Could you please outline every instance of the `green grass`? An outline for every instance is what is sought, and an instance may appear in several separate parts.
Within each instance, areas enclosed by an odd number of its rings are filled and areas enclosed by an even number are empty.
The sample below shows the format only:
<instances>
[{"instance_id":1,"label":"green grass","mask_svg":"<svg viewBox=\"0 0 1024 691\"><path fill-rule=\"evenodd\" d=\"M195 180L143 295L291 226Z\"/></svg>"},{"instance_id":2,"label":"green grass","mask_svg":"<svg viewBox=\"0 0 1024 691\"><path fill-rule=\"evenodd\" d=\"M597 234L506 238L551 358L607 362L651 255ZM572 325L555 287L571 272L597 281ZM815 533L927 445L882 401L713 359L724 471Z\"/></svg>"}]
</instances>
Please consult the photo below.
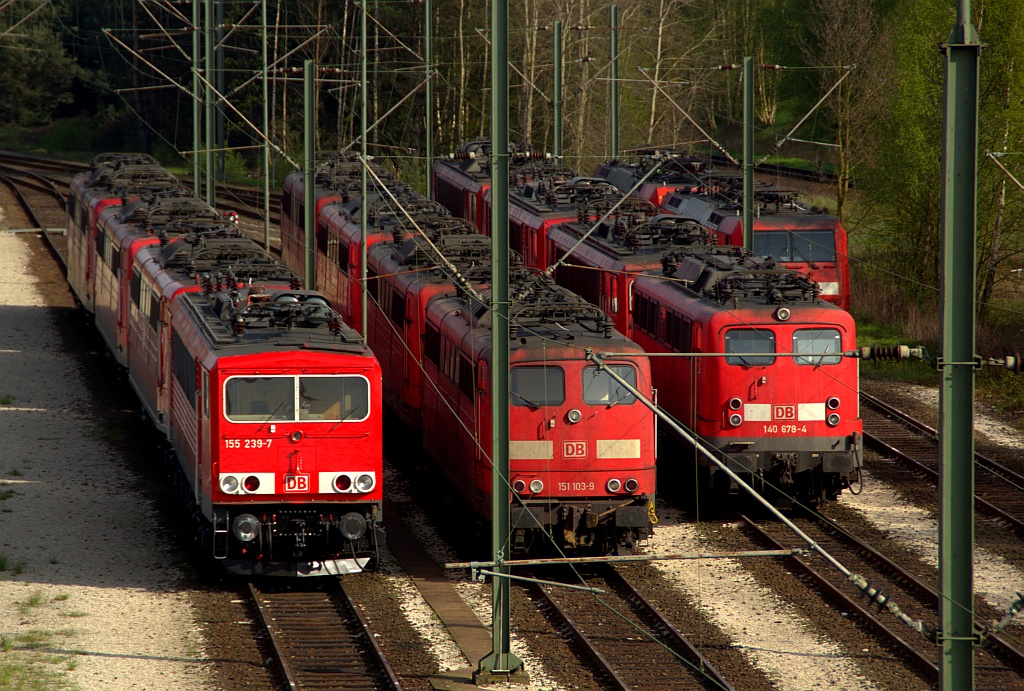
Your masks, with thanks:
<instances>
[{"instance_id":1,"label":"green grass","mask_svg":"<svg viewBox=\"0 0 1024 691\"><path fill-rule=\"evenodd\" d=\"M0 395L0 405L10 405L15 400L14 396L7 394L3 395Z\"/></svg>"},{"instance_id":2,"label":"green grass","mask_svg":"<svg viewBox=\"0 0 1024 691\"><path fill-rule=\"evenodd\" d=\"M4 571L8 570L10 566L9 557L4 553L0 553L0 571Z\"/></svg>"},{"instance_id":3,"label":"green grass","mask_svg":"<svg viewBox=\"0 0 1024 691\"><path fill-rule=\"evenodd\" d=\"M14 477L19 477L23 474L20 470L16 468L12 468L9 472L9 476L10 475Z\"/></svg>"},{"instance_id":4,"label":"green grass","mask_svg":"<svg viewBox=\"0 0 1024 691\"><path fill-rule=\"evenodd\" d=\"M53 600L58 602L67 601L70 597L70 595L66 593L61 593L54 597Z\"/></svg>"},{"instance_id":5,"label":"green grass","mask_svg":"<svg viewBox=\"0 0 1024 691\"><path fill-rule=\"evenodd\" d=\"M61 613L61 616L72 618L79 618L88 616L88 612L76 611L71 611L69 612Z\"/></svg>"},{"instance_id":6,"label":"green grass","mask_svg":"<svg viewBox=\"0 0 1024 691\"><path fill-rule=\"evenodd\" d=\"M16 492L11 489L0 490L0 501L3 501L15 496Z\"/></svg>"},{"instance_id":7,"label":"green grass","mask_svg":"<svg viewBox=\"0 0 1024 691\"><path fill-rule=\"evenodd\" d=\"M28 613L31 609L40 607L47 603L41 590L36 590L25 602L19 602L18 605L19 612L24 615Z\"/></svg>"},{"instance_id":8,"label":"green grass","mask_svg":"<svg viewBox=\"0 0 1024 691\"><path fill-rule=\"evenodd\" d=\"M8 689L21 691L45 691L72 690L80 688L65 673L76 668L78 663L75 655L47 653L43 649L53 644L57 636L69 636L74 632L64 631L55 633L47 631L34 630L19 635L0 635L0 649L4 653L0 662L0 689Z\"/></svg>"}]
</instances>

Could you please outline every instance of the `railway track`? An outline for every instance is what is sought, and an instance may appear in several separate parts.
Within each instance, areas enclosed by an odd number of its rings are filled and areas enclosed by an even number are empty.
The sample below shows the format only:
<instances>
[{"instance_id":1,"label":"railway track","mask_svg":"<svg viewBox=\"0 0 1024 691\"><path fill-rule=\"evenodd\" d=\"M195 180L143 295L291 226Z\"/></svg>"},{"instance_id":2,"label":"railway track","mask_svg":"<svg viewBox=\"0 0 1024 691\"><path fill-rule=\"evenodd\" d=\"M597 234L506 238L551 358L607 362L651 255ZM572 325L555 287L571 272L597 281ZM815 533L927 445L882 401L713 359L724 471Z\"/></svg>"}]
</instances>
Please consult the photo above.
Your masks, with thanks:
<instances>
[{"instance_id":1,"label":"railway track","mask_svg":"<svg viewBox=\"0 0 1024 691\"><path fill-rule=\"evenodd\" d=\"M262 590L250 582L249 589L263 626L269 635L276 658L291 689L347 689L400 691L401 685L386 659L366 621L349 597L340 581L333 580L328 584L313 584L300 591L283 585Z\"/></svg>"},{"instance_id":2,"label":"railway track","mask_svg":"<svg viewBox=\"0 0 1024 691\"><path fill-rule=\"evenodd\" d=\"M937 486L939 458L938 436L936 430L871 395L861 392L861 415L864 425L864 441L881 452L893 457L926 477ZM1024 475L979 453L975 453L975 502L977 509L994 519L998 524L1024 536Z\"/></svg>"},{"instance_id":3,"label":"railway track","mask_svg":"<svg viewBox=\"0 0 1024 691\"><path fill-rule=\"evenodd\" d=\"M613 567L604 566L581 573L588 586L606 590L602 594L537 584L537 591L547 610L547 614L599 671L599 678L613 688L625 690L643 688L700 689L733 689L730 684L684 635L680 632Z\"/></svg>"},{"instance_id":4,"label":"railway track","mask_svg":"<svg viewBox=\"0 0 1024 691\"><path fill-rule=\"evenodd\" d=\"M909 616L933 628L937 627L939 595L936 590L861 540L819 515L794 520L799 527L853 572L862 575L885 595L892 598ZM927 682L937 685L939 649L935 643L917 632L904 627L885 610L866 607L852 597L853 589L843 575L831 568L815 568L813 558L787 557L786 561L795 575L854 618L856 624L897 654ZM1024 682L1024 653L1003 637L993 633L976 652L978 688L1004 689L1020 687ZM758 523L744 516L745 524L765 546L782 549L792 545L795 536L781 523Z\"/></svg>"}]
</instances>

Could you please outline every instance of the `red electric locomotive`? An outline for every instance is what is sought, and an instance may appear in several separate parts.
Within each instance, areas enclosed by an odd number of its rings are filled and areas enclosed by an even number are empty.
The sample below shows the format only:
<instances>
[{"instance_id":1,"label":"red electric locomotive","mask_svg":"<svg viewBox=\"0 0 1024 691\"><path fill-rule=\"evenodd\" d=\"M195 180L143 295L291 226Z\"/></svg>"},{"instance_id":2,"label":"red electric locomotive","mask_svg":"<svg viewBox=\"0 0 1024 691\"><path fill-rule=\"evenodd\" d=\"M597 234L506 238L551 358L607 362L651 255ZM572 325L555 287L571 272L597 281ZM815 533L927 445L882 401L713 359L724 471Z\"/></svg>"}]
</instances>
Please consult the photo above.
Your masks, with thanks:
<instances>
[{"instance_id":1,"label":"red electric locomotive","mask_svg":"<svg viewBox=\"0 0 1024 691\"><path fill-rule=\"evenodd\" d=\"M623 193L628 193L642 180L644 181L634 195L651 202L656 206L661 207L666 196L677 190L699 191L703 186L701 175L706 167L705 161L672 149L643 148L630 151L630 158L626 161L614 160L600 164L593 175L607 179Z\"/></svg>"},{"instance_id":2,"label":"red electric locomotive","mask_svg":"<svg viewBox=\"0 0 1024 691\"><path fill-rule=\"evenodd\" d=\"M327 243L327 234L319 228L320 220L337 210L327 207L344 206L354 196L358 196L361 188L361 164L355 155L339 154L326 159L318 165L315 174L315 218L318 225L317 242ZM301 275L305 275L306 244L304 231L305 225L304 172L293 172L286 177L281 198L281 227L282 261ZM378 166L372 165L374 172L384 180L393 180L393 175ZM322 248L322 261L326 261L328 253L326 244Z\"/></svg>"},{"instance_id":3,"label":"red electric locomotive","mask_svg":"<svg viewBox=\"0 0 1024 691\"><path fill-rule=\"evenodd\" d=\"M720 455L730 467L764 489L779 488L809 504L832 498L858 480L862 457L862 424L859 416L857 360L843 357L843 351L855 349L855 324L849 313L818 298L816 284L800 273L781 268L770 258L752 257L741 248L723 248L696 253L688 251L666 257L664 275L648 274L637 276L634 286L634 340L649 352L723 354L715 357L652 357L652 370L661 405ZM727 491L730 480L701 455L697 460L705 486Z\"/></svg>"},{"instance_id":4,"label":"red electric locomotive","mask_svg":"<svg viewBox=\"0 0 1024 691\"><path fill-rule=\"evenodd\" d=\"M643 391L650 391L649 363L637 347L613 330L610 320L575 295L516 268L514 281L539 281L534 290L524 290L513 308L511 443L514 548L525 551L546 533L560 547L607 549L648 537L653 525L655 490L655 429L652 415L585 358L587 346L635 355L614 361L614 368ZM424 446L458 488L476 515L490 519L490 449L479 445L490 436L490 335L486 288L490 280L490 239L476 233L464 219L439 215L412 197L406 209L415 221L415 226L402 214L384 229L375 229L367 255L369 299L367 339L383 365L385 399L406 424L422 431ZM317 282L330 284L341 269L318 258ZM344 237L356 247L360 237L354 232Z\"/></svg>"},{"instance_id":5,"label":"red electric locomotive","mask_svg":"<svg viewBox=\"0 0 1024 691\"><path fill-rule=\"evenodd\" d=\"M202 542L229 571L244 574L322 575L357 572L370 565L381 541L382 453L380 367L362 339L341 321L321 294L302 290L300 280L202 202L173 190L167 193L149 191L119 207L110 203L86 232L96 237L96 323L118 360L127 366L130 380L154 423L166 436L181 469L182 484ZM70 213L80 219L84 208L97 205L86 175L76 180ZM69 255L69 265L83 263L81 255Z\"/></svg>"},{"instance_id":6,"label":"red electric locomotive","mask_svg":"<svg viewBox=\"0 0 1024 691\"><path fill-rule=\"evenodd\" d=\"M171 173L160 167L156 160L146 154L108 153L93 158L90 173L76 176L71 182L70 197L78 202L69 209L67 224L68 257L68 281L78 300L90 312L94 307L96 270L95 259L97 255L95 230L99 215L107 206L120 204L147 189L159 189L180 186L180 182Z\"/></svg>"},{"instance_id":7,"label":"red electric locomotive","mask_svg":"<svg viewBox=\"0 0 1024 691\"><path fill-rule=\"evenodd\" d=\"M685 247L701 248L714 244L714 236L708 229L692 220L673 215L663 214L651 216L642 212L620 214L605 220L591 233L591 223L566 223L555 226L547 232L548 256L553 263L565 259L555 272L556 281L599 307L614 320L617 330L632 338L633 280L638 273L660 269L665 253Z\"/></svg>"},{"instance_id":8,"label":"red electric locomotive","mask_svg":"<svg viewBox=\"0 0 1024 691\"><path fill-rule=\"evenodd\" d=\"M641 348L615 331L604 313L567 290L535 278L512 289L510 361L510 464L512 549L520 552L551 543L561 549L586 548L606 552L648 537L653 530L655 490L655 425L652 417L633 395L585 357L588 349L620 353L609 365L642 392L650 391L649 364ZM423 445L477 514L489 520L491 505L491 459L486 441L492 436L490 387L492 331L488 289L477 298L470 295L437 296L427 304L424 344Z\"/></svg>"},{"instance_id":9,"label":"red electric locomotive","mask_svg":"<svg viewBox=\"0 0 1024 691\"><path fill-rule=\"evenodd\" d=\"M350 181L340 193L336 186L317 188L316 245L316 265L317 286L347 323L361 330L362 318L362 230L360 225L362 200L357 182L353 187ZM367 195L367 248L391 237L396 232L407 232L413 230L409 220L389 194L373 191ZM450 212L438 203L427 199L404 183L393 182L388 188L407 213L441 217L448 216ZM305 248L303 219L282 210L282 246L287 241L290 246ZM302 190L301 173L292 173L286 181L287 191ZM305 258L299 261L294 254L282 257L288 265L297 270L305 265ZM384 182L390 177L377 173ZM333 202L321 204L321 197ZM293 204L292 211L299 211Z\"/></svg>"},{"instance_id":10,"label":"red electric locomotive","mask_svg":"<svg viewBox=\"0 0 1024 691\"><path fill-rule=\"evenodd\" d=\"M464 143L450 157L434 159L431 170L434 199L446 207L455 216L467 220L480 231L484 233L484 196L491 186L490 153L490 140L484 139Z\"/></svg>"},{"instance_id":11,"label":"red electric locomotive","mask_svg":"<svg viewBox=\"0 0 1024 691\"><path fill-rule=\"evenodd\" d=\"M756 255L773 257L782 266L804 273L819 283L822 298L847 310L850 306L850 282L847 234L837 217L817 208L806 209L797 204L797 192L760 183L755 190L756 207L753 231L753 251ZM729 196L696 194L686 191L676 191L666 197L662 205L664 210L694 219L715 231L720 245L743 246L743 232L741 190L733 183Z\"/></svg>"},{"instance_id":12,"label":"red electric locomotive","mask_svg":"<svg viewBox=\"0 0 1024 691\"><path fill-rule=\"evenodd\" d=\"M601 178L576 177L568 178L560 172L554 175L544 175L527 181L509 193L509 247L522 255L526 266L543 270L554 260L547 254L547 234L550 228L562 223L577 221L596 221L616 203L620 201L620 194L613 185ZM490 224L490 192L485 197L485 223ZM636 202L627 201L619 207L623 214L635 209ZM656 213L655 207L650 207L650 213Z\"/></svg>"},{"instance_id":13,"label":"red electric locomotive","mask_svg":"<svg viewBox=\"0 0 1024 691\"><path fill-rule=\"evenodd\" d=\"M438 295L454 294L466 283L481 288L490 282L491 239L480 234L464 219L452 217L419 217L418 221L423 234L415 234L409 240L398 234L393 241L374 244L368 254L368 269L370 296L368 302L369 344L380 360L384 376L384 400L404 423L416 430L422 428L422 378L423 342L426 331L424 317L427 304ZM510 265L514 274L522 272L521 259L512 252ZM442 265L438 250L446 262Z\"/></svg>"}]
</instances>

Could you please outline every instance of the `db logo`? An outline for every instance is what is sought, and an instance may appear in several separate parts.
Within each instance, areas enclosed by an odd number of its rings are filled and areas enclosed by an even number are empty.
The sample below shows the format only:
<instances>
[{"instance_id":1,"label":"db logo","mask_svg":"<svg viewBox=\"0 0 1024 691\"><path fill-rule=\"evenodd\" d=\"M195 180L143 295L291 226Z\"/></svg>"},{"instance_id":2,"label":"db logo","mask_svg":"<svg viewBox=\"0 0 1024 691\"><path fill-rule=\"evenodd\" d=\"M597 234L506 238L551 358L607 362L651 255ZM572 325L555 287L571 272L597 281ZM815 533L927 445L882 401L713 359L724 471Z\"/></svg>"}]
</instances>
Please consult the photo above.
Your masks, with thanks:
<instances>
[{"instance_id":1,"label":"db logo","mask_svg":"<svg viewBox=\"0 0 1024 691\"><path fill-rule=\"evenodd\" d=\"M796 406L792 405L775 405L773 408L773 420L795 420L797 416L796 413Z\"/></svg>"},{"instance_id":2,"label":"db logo","mask_svg":"<svg viewBox=\"0 0 1024 691\"><path fill-rule=\"evenodd\" d=\"M563 456L566 458L585 458L587 455L587 441L563 441Z\"/></svg>"},{"instance_id":3,"label":"db logo","mask_svg":"<svg viewBox=\"0 0 1024 691\"><path fill-rule=\"evenodd\" d=\"M300 475L284 475L284 492L309 492L309 475L305 474Z\"/></svg>"}]
</instances>

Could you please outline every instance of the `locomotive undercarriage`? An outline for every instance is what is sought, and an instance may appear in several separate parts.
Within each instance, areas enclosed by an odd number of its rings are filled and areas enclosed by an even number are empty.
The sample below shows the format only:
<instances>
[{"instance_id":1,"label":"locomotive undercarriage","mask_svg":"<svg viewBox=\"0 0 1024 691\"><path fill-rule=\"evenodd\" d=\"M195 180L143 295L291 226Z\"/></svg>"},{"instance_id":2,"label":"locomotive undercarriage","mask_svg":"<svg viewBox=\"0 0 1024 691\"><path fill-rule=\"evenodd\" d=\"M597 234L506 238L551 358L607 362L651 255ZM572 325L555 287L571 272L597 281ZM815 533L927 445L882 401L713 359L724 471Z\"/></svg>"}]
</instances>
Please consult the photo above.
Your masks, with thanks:
<instances>
[{"instance_id":1,"label":"locomotive undercarriage","mask_svg":"<svg viewBox=\"0 0 1024 691\"><path fill-rule=\"evenodd\" d=\"M378 504L359 505L306 505L292 509L280 506L239 505L215 506L213 520L202 519L198 535L204 551L209 550L228 572L243 575L304 576L336 575L374 569L378 561L378 549L386 540L380 525L381 517Z\"/></svg>"},{"instance_id":2,"label":"locomotive undercarriage","mask_svg":"<svg viewBox=\"0 0 1024 691\"><path fill-rule=\"evenodd\" d=\"M827 500L835 500L842 490L859 482L862 453L862 438L855 434L848 437L799 439L796 444L778 442L774 439L761 439L754 441L727 439L712 439L719 457L728 468L753 485L758 492L770 497L776 505L788 505L792 499L805 504L816 505ZM700 456L697 464L706 471L708 487L732 493L738 492L738 488L728 475L706 458Z\"/></svg>"},{"instance_id":3,"label":"locomotive undercarriage","mask_svg":"<svg viewBox=\"0 0 1024 691\"><path fill-rule=\"evenodd\" d=\"M512 549L514 553L526 553L544 549L542 542L563 550L584 550L602 554L613 552L619 547L632 548L636 542L648 539L653 533L653 526L656 521L653 496L641 495L620 500L599 499L601 500L566 502L525 501L510 508L510 526L513 540Z\"/></svg>"}]
</instances>

